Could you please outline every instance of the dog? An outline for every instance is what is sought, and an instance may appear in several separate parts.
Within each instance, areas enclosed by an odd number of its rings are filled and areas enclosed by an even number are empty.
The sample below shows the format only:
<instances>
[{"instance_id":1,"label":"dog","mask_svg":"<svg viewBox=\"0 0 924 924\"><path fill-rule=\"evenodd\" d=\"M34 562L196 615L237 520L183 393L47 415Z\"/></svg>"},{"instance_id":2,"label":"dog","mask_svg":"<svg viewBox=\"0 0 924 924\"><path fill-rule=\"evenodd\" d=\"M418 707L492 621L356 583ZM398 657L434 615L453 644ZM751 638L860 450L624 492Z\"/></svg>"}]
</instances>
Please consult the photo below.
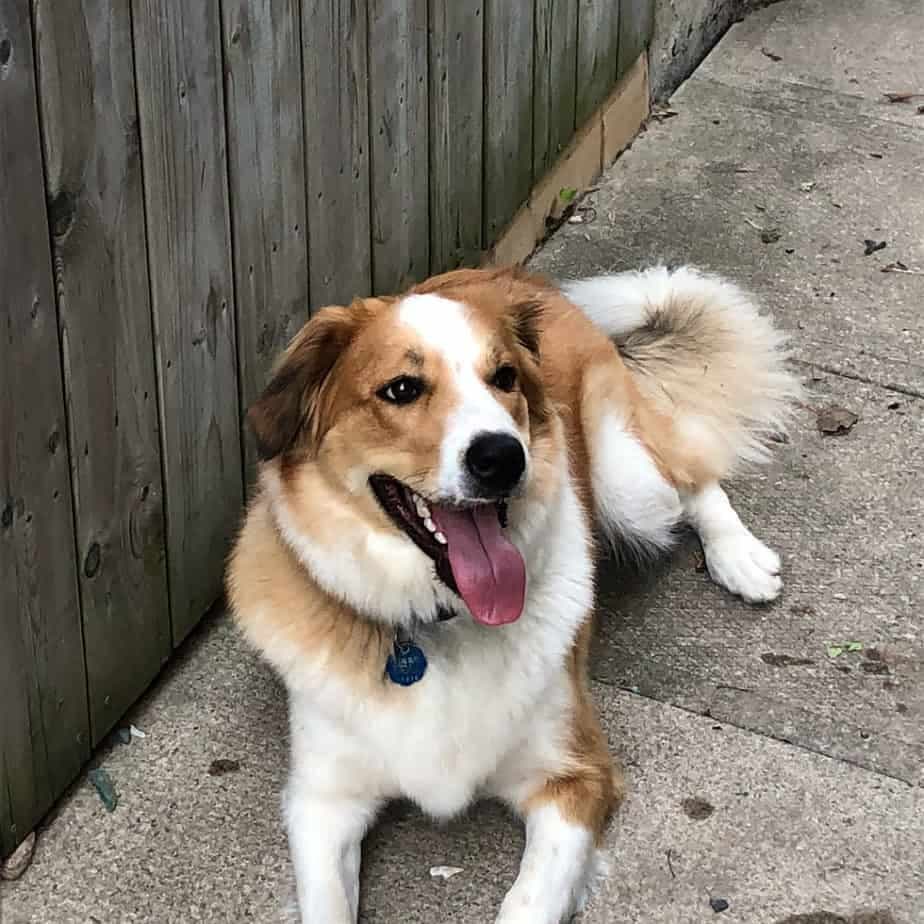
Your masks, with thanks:
<instances>
[{"instance_id":1,"label":"dog","mask_svg":"<svg viewBox=\"0 0 924 924\"><path fill-rule=\"evenodd\" d=\"M740 468L765 459L775 434L783 432L799 385L787 369L784 338L740 288L690 267L653 269L556 284L520 268L456 270L429 280L396 297L371 297L318 311L293 339L248 415L261 461L259 482L229 560L227 588L231 610L247 638L279 673L289 693L291 761L284 806L301 919L314 924L353 924L358 917L361 841L383 803L405 796L438 820L454 816L482 796L500 799L526 821L526 846L520 871L500 907L496 924L560 924L581 908L597 868L602 837L626 790L590 698L587 671L599 537L633 557L668 551L684 522L698 532L710 576L749 602L771 601L781 593L780 558L742 524L720 483Z\"/></svg>"}]
</instances>

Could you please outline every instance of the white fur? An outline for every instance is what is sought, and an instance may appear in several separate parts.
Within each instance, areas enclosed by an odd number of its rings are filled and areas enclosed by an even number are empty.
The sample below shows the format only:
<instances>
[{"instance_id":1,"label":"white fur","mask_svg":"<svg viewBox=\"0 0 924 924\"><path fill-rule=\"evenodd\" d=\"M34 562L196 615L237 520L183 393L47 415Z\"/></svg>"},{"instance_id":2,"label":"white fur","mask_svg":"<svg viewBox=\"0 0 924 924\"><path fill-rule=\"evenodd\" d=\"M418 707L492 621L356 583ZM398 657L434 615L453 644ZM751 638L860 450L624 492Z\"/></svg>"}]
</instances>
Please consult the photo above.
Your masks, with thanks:
<instances>
[{"instance_id":1,"label":"white fur","mask_svg":"<svg viewBox=\"0 0 924 924\"><path fill-rule=\"evenodd\" d=\"M715 582L750 602L767 602L777 598L782 590L779 556L750 532L733 509L725 492L716 482L697 493L684 498L684 508L687 518L700 537L709 574Z\"/></svg>"},{"instance_id":2,"label":"white fur","mask_svg":"<svg viewBox=\"0 0 924 924\"><path fill-rule=\"evenodd\" d=\"M542 501L526 494L511 501L509 536L524 556L527 572L527 598L521 619L504 627L485 627L469 618L415 625L415 640L429 659L425 676L413 686L389 688L372 702L318 659L308 659L282 638L260 636L264 654L281 674L289 690L292 763L285 808L303 922L356 924L361 840L382 803L405 796L439 819L461 812L481 793L521 807L541 784L568 771L568 743L573 733L573 692L565 661L594 601L591 540L563 451L558 461L559 481ZM694 495L680 497L630 431L614 406L588 429L593 486L598 516L612 532L638 546L668 547L677 522L684 514L700 534L712 578L749 600L770 600L779 593L779 559L743 526L717 482ZM443 605L465 614L464 604L435 578L432 562L405 535L359 522L351 498L330 494L324 516L332 527L323 543L299 528L272 467L265 468L262 482L280 533L321 587L370 618L409 625L411 612L426 621ZM479 364L485 348L462 305L430 294L405 298L398 314L427 347L444 357L461 401L449 422L439 468L439 489L447 499L465 497L464 453L475 434L488 430L518 434L514 422L482 380ZM565 819L553 803L532 809L527 818L527 845L519 875L503 903L496 924L561 924L580 908L599 860L590 831ZM692 290L706 283L694 271L679 278L661 270L565 285L565 292L611 335L625 334L645 323L651 307L665 300L679 281ZM355 491L365 490L366 472L347 476ZM712 426L691 415L680 427Z\"/></svg>"},{"instance_id":3,"label":"white fur","mask_svg":"<svg viewBox=\"0 0 924 924\"><path fill-rule=\"evenodd\" d=\"M784 431L802 387L786 366L786 337L762 311L752 295L727 279L686 265L675 269L657 266L638 272L629 272L565 282L561 289L605 333L618 344L658 316L665 336L658 342L635 348L634 372L637 383L649 398L666 402L673 411L676 436L715 460L726 478L735 471L768 459L768 437ZM664 319L674 322L676 330L664 332Z\"/></svg>"},{"instance_id":4,"label":"white fur","mask_svg":"<svg viewBox=\"0 0 924 924\"><path fill-rule=\"evenodd\" d=\"M594 868L594 846L592 834L585 828L567 821L554 803L539 807L528 815L526 827L526 847L518 877L503 902L496 924L561 924L570 920L573 914L582 907L590 876Z\"/></svg>"},{"instance_id":5,"label":"white fur","mask_svg":"<svg viewBox=\"0 0 924 924\"><path fill-rule=\"evenodd\" d=\"M613 540L620 540L641 551L658 551L670 548L673 542L675 529L682 516L680 499L676 490L663 476L644 447L627 429L615 410L609 410L601 415L591 446L591 473L598 518Z\"/></svg>"},{"instance_id":6,"label":"white fur","mask_svg":"<svg viewBox=\"0 0 924 924\"><path fill-rule=\"evenodd\" d=\"M447 422L441 453L439 476L439 494L448 499L466 499L468 492L468 480L464 464L465 454L476 435L487 432L509 434L523 441L512 417L496 399L479 374L479 368L485 354L485 344L477 336L468 320L466 306L434 294L410 295L402 301L399 310L399 320L413 329L426 345L441 356L452 376L460 401ZM523 477L524 482L528 477L528 470Z\"/></svg>"},{"instance_id":7,"label":"white fur","mask_svg":"<svg viewBox=\"0 0 924 924\"><path fill-rule=\"evenodd\" d=\"M263 473L262 482L280 533L320 586L334 597L348 604L367 617L394 624L407 624L412 613L421 620L434 619L440 607L464 613L464 606L456 595L435 578L432 561L407 537L391 529L378 529L367 526L358 527L351 504L331 493L327 498L326 517L330 524L342 524L343 528L325 531L332 537L321 543L311 535L299 529L285 501L278 474L268 467Z\"/></svg>"},{"instance_id":8,"label":"white fur","mask_svg":"<svg viewBox=\"0 0 924 924\"><path fill-rule=\"evenodd\" d=\"M428 668L422 680L370 714L367 703L346 685L322 670L306 675L305 665L269 647L266 654L283 674L290 691L292 770L288 791L287 814L303 921L354 922L358 843L381 802L400 796L409 797L434 817L447 818L465 809L482 792L513 800L524 798L541 782L566 770L565 753L572 722L570 678L561 667L593 600L590 539L571 480L565 475L551 503L540 556L527 554L528 593L523 616L508 627L486 627L466 618L419 628L415 640L427 654ZM589 877L591 852L577 849L565 871L578 892ZM532 920L556 922L562 896L545 892L533 909L550 909ZM558 836L559 829L539 826L545 866L550 834Z\"/></svg>"}]
</instances>

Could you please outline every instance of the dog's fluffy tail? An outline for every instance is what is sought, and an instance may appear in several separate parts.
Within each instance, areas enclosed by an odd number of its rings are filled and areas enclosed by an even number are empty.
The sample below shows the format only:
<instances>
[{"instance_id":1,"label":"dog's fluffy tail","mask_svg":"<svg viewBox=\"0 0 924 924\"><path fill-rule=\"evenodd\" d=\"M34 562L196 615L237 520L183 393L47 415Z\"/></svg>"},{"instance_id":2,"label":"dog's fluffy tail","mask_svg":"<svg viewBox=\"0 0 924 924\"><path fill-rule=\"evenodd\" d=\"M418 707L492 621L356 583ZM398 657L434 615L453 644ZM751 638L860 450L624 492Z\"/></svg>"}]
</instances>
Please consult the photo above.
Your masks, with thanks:
<instances>
[{"instance_id":1,"label":"dog's fluffy tail","mask_svg":"<svg viewBox=\"0 0 924 924\"><path fill-rule=\"evenodd\" d=\"M785 339L747 293L727 280L689 268L654 267L645 271L604 276L564 283L561 290L614 341L642 395L673 423L674 436L682 444L676 448L696 453L716 478L725 477L744 465L765 460L769 442L783 433L800 388L797 378L787 369Z\"/></svg>"}]
</instances>

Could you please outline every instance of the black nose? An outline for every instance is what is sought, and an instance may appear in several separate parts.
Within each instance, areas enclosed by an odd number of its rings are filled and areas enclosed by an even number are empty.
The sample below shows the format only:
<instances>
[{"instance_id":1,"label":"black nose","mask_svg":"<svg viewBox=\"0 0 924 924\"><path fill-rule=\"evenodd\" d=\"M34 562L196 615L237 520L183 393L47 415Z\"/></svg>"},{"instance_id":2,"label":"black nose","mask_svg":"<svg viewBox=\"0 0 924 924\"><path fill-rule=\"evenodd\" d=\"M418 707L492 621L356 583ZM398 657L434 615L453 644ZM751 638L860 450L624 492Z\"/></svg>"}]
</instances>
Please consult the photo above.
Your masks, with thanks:
<instances>
[{"instance_id":1,"label":"black nose","mask_svg":"<svg viewBox=\"0 0 924 924\"><path fill-rule=\"evenodd\" d=\"M482 433L474 439L465 454L465 465L480 489L492 496L502 496L511 491L518 483L526 467L526 457L521 441L509 433Z\"/></svg>"}]
</instances>

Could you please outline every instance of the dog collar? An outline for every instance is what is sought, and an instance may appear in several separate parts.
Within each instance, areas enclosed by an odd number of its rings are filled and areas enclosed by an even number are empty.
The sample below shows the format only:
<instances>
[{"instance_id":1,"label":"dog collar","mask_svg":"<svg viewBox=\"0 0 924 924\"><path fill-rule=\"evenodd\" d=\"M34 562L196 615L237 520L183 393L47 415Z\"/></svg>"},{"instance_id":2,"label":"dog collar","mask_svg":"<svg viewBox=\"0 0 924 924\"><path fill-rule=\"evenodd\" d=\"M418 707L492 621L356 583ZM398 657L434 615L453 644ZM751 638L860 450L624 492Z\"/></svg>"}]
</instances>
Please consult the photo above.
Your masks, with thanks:
<instances>
[{"instance_id":1,"label":"dog collar","mask_svg":"<svg viewBox=\"0 0 924 924\"><path fill-rule=\"evenodd\" d=\"M422 648L415 643L409 631L400 625L395 632L392 653L388 656L386 664L386 674L392 682L401 686L410 686L422 679L427 669L427 659ZM445 622L453 618L456 614L441 606L437 614L437 622Z\"/></svg>"}]
</instances>

